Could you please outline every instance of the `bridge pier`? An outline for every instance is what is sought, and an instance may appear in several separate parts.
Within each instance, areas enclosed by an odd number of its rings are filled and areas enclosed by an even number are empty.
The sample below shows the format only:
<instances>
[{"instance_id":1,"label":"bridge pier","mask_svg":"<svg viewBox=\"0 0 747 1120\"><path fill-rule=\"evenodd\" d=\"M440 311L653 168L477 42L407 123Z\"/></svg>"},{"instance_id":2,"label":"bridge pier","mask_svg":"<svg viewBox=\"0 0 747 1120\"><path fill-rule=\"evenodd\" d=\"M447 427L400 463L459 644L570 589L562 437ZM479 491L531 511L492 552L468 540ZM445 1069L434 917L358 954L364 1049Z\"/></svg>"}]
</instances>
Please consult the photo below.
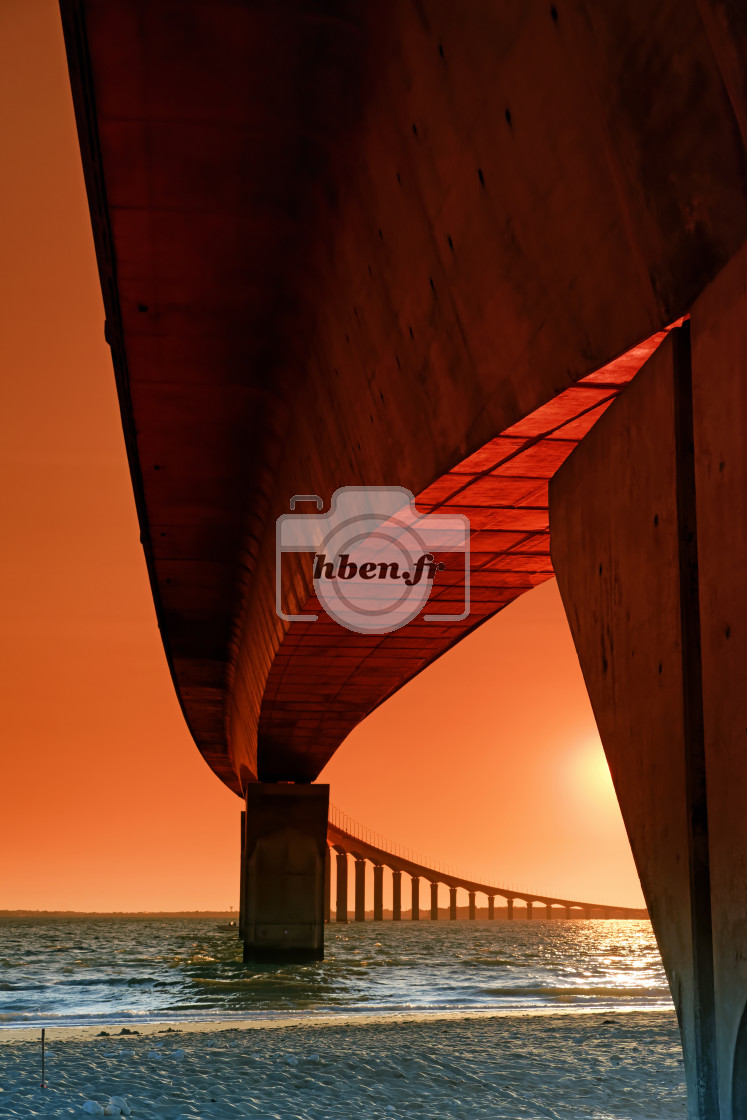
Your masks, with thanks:
<instances>
[{"instance_id":1,"label":"bridge pier","mask_svg":"<svg viewBox=\"0 0 747 1120\"><path fill-rule=\"evenodd\" d=\"M383 921L383 875L384 869L382 864L375 864L373 868L374 890L374 921Z\"/></svg>"},{"instance_id":2,"label":"bridge pier","mask_svg":"<svg viewBox=\"0 0 747 1120\"><path fill-rule=\"evenodd\" d=\"M392 917L394 921L401 921L401 882L402 872L398 870L393 870L392 874L393 906L393 912Z\"/></svg>"},{"instance_id":3,"label":"bridge pier","mask_svg":"<svg viewBox=\"0 0 747 1120\"><path fill-rule=\"evenodd\" d=\"M419 920L420 916L419 905L419 891L420 879L416 876L411 876L411 920Z\"/></svg>"},{"instance_id":4,"label":"bridge pier","mask_svg":"<svg viewBox=\"0 0 747 1120\"><path fill-rule=\"evenodd\" d=\"M449 916L450 920L457 920L457 888L453 886L449 888Z\"/></svg>"},{"instance_id":5,"label":"bridge pier","mask_svg":"<svg viewBox=\"0 0 747 1120\"><path fill-rule=\"evenodd\" d=\"M469 909L468 907L469 920L476 920L475 896L475 892L470 890L469 895Z\"/></svg>"},{"instance_id":6,"label":"bridge pier","mask_svg":"<svg viewBox=\"0 0 747 1120\"><path fill-rule=\"evenodd\" d=\"M532 901L527 901L526 905L526 909L527 913L526 914L527 920L533 920L533 905Z\"/></svg>"},{"instance_id":7,"label":"bridge pier","mask_svg":"<svg viewBox=\"0 0 747 1120\"><path fill-rule=\"evenodd\" d=\"M747 650L747 516L747 459L744 440L745 408L747 251L743 247L690 308L690 322L673 330L550 483L552 554L558 582L673 996L682 1037L691 1120L743 1120L747 1115L747 970L744 959L747 862L747 771L744 753L747 700L743 677Z\"/></svg>"},{"instance_id":8,"label":"bridge pier","mask_svg":"<svg viewBox=\"0 0 747 1120\"><path fill-rule=\"evenodd\" d=\"M553 911L552 904L546 904L545 913L546 920L553 920Z\"/></svg>"},{"instance_id":9,"label":"bridge pier","mask_svg":"<svg viewBox=\"0 0 747 1120\"><path fill-rule=\"evenodd\" d=\"M331 921L331 853L329 845L327 843L325 855L325 893L324 910L325 922L328 923Z\"/></svg>"},{"instance_id":10,"label":"bridge pier","mask_svg":"<svg viewBox=\"0 0 747 1120\"><path fill-rule=\"evenodd\" d=\"M514 898L506 898L507 908L507 920L514 920Z\"/></svg>"},{"instance_id":11,"label":"bridge pier","mask_svg":"<svg viewBox=\"0 0 747 1120\"><path fill-rule=\"evenodd\" d=\"M324 874L330 787L326 785L279 783L252 783L247 787L245 827L243 953L245 961L298 962L324 959Z\"/></svg>"},{"instance_id":12,"label":"bridge pier","mask_svg":"<svg viewBox=\"0 0 747 1120\"><path fill-rule=\"evenodd\" d=\"M564 915L566 920L569 920L571 917L571 907L566 905L565 909L565 913Z\"/></svg>"},{"instance_id":13,"label":"bridge pier","mask_svg":"<svg viewBox=\"0 0 747 1120\"><path fill-rule=\"evenodd\" d=\"M488 920L495 920L495 896L489 894L488 899Z\"/></svg>"},{"instance_id":14,"label":"bridge pier","mask_svg":"<svg viewBox=\"0 0 747 1120\"><path fill-rule=\"evenodd\" d=\"M355 922L361 922L365 921L365 884L366 860L355 856L355 881L354 885L355 899Z\"/></svg>"},{"instance_id":15,"label":"bridge pier","mask_svg":"<svg viewBox=\"0 0 747 1120\"><path fill-rule=\"evenodd\" d=\"M438 920L439 915L438 912L438 890L439 884L436 882L431 882L430 887L430 892L431 896L430 903L430 914L431 920Z\"/></svg>"},{"instance_id":16,"label":"bridge pier","mask_svg":"<svg viewBox=\"0 0 747 1120\"><path fill-rule=\"evenodd\" d=\"M243 809L240 814L241 820L240 853L240 877L239 910L238 927L239 937L243 940L244 933L246 872L245 863L246 839L246 813Z\"/></svg>"},{"instance_id":17,"label":"bridge pier","mask_svg":"<svg viewBox=\"0 0 747 1120\"><path fill-rule=\"evenodd\" d=\"M336 853L336 921L347 923L348 919L348 865L347 852L339 848Z\"/></svg>"},{"instance_id":18,"label":"bridge pier","mask_svg":"<svg viewBox=\"0 0 747 1120\"><path fill-rule=\"evenodd\" d=\"M589 907L585 907L583 912L585 920L590 920L591 918L591 908Z\"/></svg>"}]
</instances>

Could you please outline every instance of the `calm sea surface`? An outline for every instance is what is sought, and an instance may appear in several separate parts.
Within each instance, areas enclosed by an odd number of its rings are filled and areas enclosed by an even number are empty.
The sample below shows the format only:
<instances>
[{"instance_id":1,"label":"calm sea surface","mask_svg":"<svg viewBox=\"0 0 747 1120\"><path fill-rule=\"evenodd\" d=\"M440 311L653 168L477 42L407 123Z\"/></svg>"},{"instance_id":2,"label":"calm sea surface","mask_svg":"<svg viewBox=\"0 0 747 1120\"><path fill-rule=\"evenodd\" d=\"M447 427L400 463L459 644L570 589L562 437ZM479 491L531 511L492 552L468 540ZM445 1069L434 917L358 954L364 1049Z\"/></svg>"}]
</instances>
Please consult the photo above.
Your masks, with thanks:
<instances>
[{"instance_id":1,"label":"calm sea surface","mask_svg":"<svg viewBox=\"0 0 747 1120\"><path fill-rule=\"evenodd\" d=\"M243 965L237 936L219 928L219 922L174 919L124 920L102 919L13 919L0 921L0 1028L81 1023L132 1025L139 1022L240 1017L293 1012L504 1009L671 1008L669 993L650 924L643 921L389 922L327 927L325 961L301 966Z\"/></svg>"}]
</instances>

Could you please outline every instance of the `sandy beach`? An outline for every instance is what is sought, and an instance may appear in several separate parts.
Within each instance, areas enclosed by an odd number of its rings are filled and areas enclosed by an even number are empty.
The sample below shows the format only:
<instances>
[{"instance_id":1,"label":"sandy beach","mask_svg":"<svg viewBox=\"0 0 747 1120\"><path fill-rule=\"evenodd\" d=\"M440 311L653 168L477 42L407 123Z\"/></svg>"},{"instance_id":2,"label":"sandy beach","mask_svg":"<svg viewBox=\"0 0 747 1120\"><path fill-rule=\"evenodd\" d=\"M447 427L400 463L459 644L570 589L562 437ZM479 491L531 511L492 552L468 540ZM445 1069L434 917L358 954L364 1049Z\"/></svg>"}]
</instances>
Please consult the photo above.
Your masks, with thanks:
<instances>
[{"instance_id":1,"label":"sandy beach","mask_svg":"<svg viewBox=\"0 0 747 1120\"><path fill-rule=\"evenodd\" d=\"M509 1014L329 1017L255 1021L249 1024L187 1024L178 1029L155 1024L136 1034L94 1034L93 1028L47 1032L46 1090L39 1087L41 1049L38 1032L16 1031L0 1034L0 1116L15 1118L85 1116L84 1103L92 1100L105 1108L113 1095L125 1099L134 1116L146 1120L221 1120L237 1116L271 1120L376 1120L393 1117L417 1117L423 1120L473 1120L478 1117L574 1120L684 1120L686 1113L683 1065L673 1012L616 1012L612 1013L520 1015Z\"/></svg>"}]
</instances>

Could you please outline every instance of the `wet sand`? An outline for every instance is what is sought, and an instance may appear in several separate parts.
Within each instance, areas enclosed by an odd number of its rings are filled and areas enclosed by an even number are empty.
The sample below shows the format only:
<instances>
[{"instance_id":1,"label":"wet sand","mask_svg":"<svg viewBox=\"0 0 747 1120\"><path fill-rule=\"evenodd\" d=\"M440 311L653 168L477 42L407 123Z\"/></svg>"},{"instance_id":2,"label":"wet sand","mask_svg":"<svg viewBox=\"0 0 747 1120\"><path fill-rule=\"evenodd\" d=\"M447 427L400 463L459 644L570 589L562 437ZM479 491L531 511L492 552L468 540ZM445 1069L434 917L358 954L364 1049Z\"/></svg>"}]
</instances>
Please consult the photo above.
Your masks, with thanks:
<instances>
[{"instance_id":1,"label":"wet sand","mask_svg":"<svg viewBox=\"0 0 747 1120\"><path fill-rule=\"evenodd\" d=\"M40 1089L40 1031L0 1032L0 1117L83 1117L86 1100L106 1106L111 1095L125 1098L134 1117L150 1120L222 1120L239 1116L275 1120L380 1120L414 1116L423 1120L473 1120L479 1118L558 1120L686 1120L683 1066L675 1017L671 1012L615 1012L610 1013L377 1016L371 1015L308 1017L221 1023L139 1026L140 1034L98 1036L99 1028L62 1028L47 1031L46 1089Z\"/></svg>"}]
</instances>

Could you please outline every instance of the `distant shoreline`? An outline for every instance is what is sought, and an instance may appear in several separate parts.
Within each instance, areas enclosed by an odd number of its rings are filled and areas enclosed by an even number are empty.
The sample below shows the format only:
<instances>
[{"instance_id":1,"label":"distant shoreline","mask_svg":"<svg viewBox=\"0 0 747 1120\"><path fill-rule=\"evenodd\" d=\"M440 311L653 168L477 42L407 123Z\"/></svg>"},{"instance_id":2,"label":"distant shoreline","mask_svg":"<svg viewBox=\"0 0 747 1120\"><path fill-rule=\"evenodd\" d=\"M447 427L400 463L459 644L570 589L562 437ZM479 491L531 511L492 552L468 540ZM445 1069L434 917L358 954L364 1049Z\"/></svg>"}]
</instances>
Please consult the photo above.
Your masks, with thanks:
<instances>
[{"instance_id":1,"label":"distant shoreline","mask_svg":"<svg viewBox=\"0 0 747 1120\"><path fill-rule=\"evenodd\" d=\"M176 911L172 912L156 911L129 911L99 912L48 910L0 910L0 920L7 918L116 918L129 919L169 918L192 919L224 919L238 921L238 913L234 911Z\"/></svg>"},{"instance_id":2,"label":"distant shoreline","mask_svg":"<svg viewBox=\"0 0 747 1120\"><path fill-rule=\"evenodd\" d=\"M238 922L238 911L125 911L103 912L28 910L0 910L0 920L15 918L80 919L120 919L124 920L149 919L217 920ZM649 920L649 915L645 909L640 912L611 920ZM482 921L490 920L487 908L476 907L475 920ZM457 920L462 921L469 920L469 908L465 906L457 908ZM507 908L495 907L495 921L507 921ZM449 908L439 908L439 921L449 921ZM420 920L426 925L430 920L430 911L421 910ZM404 922L411 921L411 910L402 910L401 917ZM546 920L546 915L538 909L532 920L539 921ZM383 918L387 921L392 921L392 910L383 910ZM523 911L519 910L513 915L516 921L525 920ZM367 910L364 917L367 922L373 921L373 910ZM354 911L348 911L348 921L352 923L355 919ZM328 925L332 928L337 924L333 916ZM557 921L567 920L556 914L552 920ZM574 915L575 920L582 920L579 915Z\"/></svg>"}]
</instances>

